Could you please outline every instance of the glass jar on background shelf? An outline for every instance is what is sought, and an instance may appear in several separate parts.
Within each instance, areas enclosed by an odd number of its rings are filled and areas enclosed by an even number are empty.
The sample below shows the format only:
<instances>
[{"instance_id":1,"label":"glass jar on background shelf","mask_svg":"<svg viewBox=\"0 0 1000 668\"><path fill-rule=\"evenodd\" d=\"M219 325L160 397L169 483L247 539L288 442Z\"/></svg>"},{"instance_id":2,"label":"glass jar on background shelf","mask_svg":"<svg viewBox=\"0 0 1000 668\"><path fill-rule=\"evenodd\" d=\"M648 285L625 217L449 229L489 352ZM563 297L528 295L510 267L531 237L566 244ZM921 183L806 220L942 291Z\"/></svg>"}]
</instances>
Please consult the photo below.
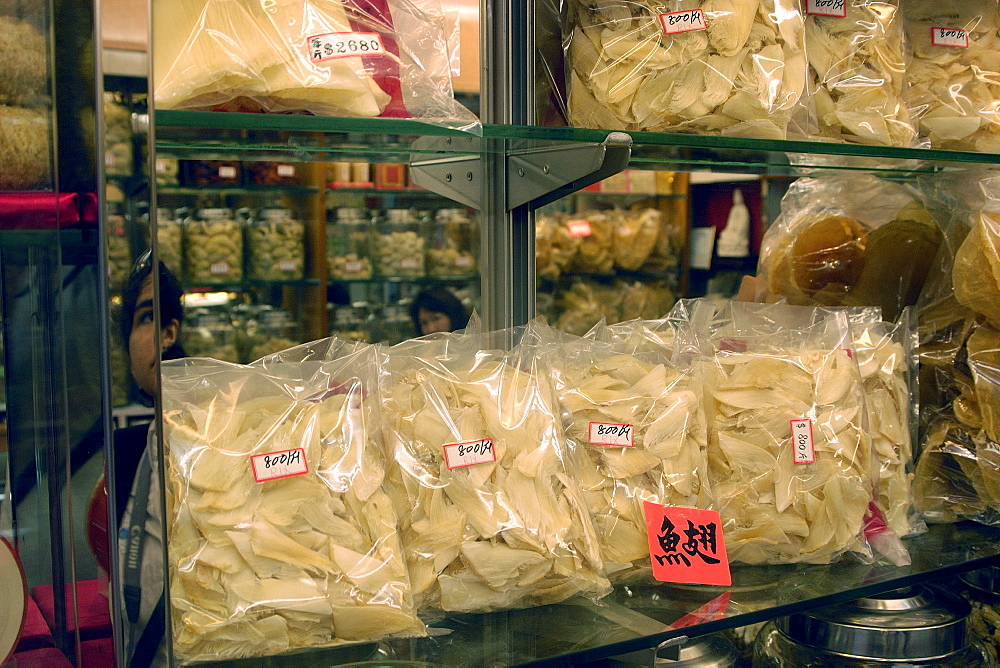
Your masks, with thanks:
<instances>
[{"instance_id":1,"label":"glass jar on background shelf","mask_svg":"<svg viewBox=\"0 0 1000 668\"><path fill-rule=\"evenodd\" d=\"M185 268L187 282L196 285L223 284L241 281L243 277L242 261L243 255L243 242L241 224L229 208L205 208L197 210L184 224L184 246Z\"/></svg>"},{"instance_id":2,"label":"glass jar on background shelf","mask_svg":"<svg viewBox=\"0 0 1000 668\"><path fill-rule=\"evenodd\" d=\"M181 219L173 209L160 206L157 210L157 224L156 228L159 258L175 276L181 277L181 253L182 245L181 240L182 234Z\"/></svg>"},{"instance_id":3,"label":"glass jar on background shelf","mask_svg":"<svg viewBox=\"0 0 1000 668\"><path fill-rule=\"evenodd\" d=\"M370 342L369 320L368 316L369 312L367 304L358 304L350 306L336 306L333 313L331 334L345 340L365 342Z\"/></svg>"},{"instance_id":4,"label":"glass jar on background shelf","mask_svg":"<svg viewBox=\"0 0 1000 668\"><path fill-rule=\"evenodd\" d=\"M180 168L178 159L167 157L157 157L154 164L156 185L162 187L175 187L179 185L179 174Z\"/></svg>"},{"instance_id":5,"label":"glass jar on background shelf","mask_svg":"<svg viewBox=\"0 0 1000 668\"><path fill-rule=\"evenodd\" d=\"M255 307L254 319L255 325L250 341L250 348L245 358L248 363L266 356L283 351L298 345L295 334L296 324L290 313L284 310L263 305Z\"/></svg>"},{"instance_id":6,"label":"glass jar on background shelf","mask_svg":"<svg viewBox=\"0 0 1000 668\"><path fill-rule=\"evenodd\" d=\"M438 209L430 226L427 255L427 263L428 275L438 277L461 277L473 274L477 271L476 250L478 243L478 231L471 217L468 209L458 208Z\"/></svg>"},{"instance_id":7,"label":"glass jar on background shelf","mask_svg":"<svg viewBox=\"0 0 1000 668\"><path fill-rule=\"evenodd\" d=\"M293 214L291 210L282 208L264 208L259 210L252 216L247 229L248 261L248 274L250 279L271 281L292 280L301 280L304 275L305 252L304 247L304 226Z\"/></svg>"},{"instance_id":8,"label":"glass jar on background shelf","mask_svg":"<svg viewBox=\"0 0 1000 668\"><path fill-rule=\"evenodd\" d=\"M233 324L227 310L222 307L194 309L187 317L187 322L183 344L188 357L206 357L234 363L240 362L235 339L237 329Z\"/></svg>"},{"instance_id":9,"label":"glass jar on background shelf","mask_svg":"<svg viewBox=\"0 0 1000 668\"><path fill-rule=\"evenodd\" d=\"M331 280L367 280L373 277L372 253L373 249L372 226L367 210L360 208L341 207L337 209L336 221L326 227L328 275Z\"/></svg>"},{"instance_id":10,"label":"glass jar on background shelf","mask_svg":"<svg viewBox=\"0 0 1000 668\"><path fill-rule=\"evenodd\" d=\"M128 238L126 232L126 217L122 214L120 202L107 202L106 227L108 231L107 238L107 247L109 274L109 279L112 286L122 286L127 278L131 268L132 261Z\"/></svg>"},{"instance_id":11,"label":"glass jar on background shelf","mask_svg":"<svg viewBox=\"0 0 1000 668\"><path fill-rule=\"evenodd\" d=\"M381 340L386 343L393 344L419 335L414 329L412 321L409 316L406 306L398 305L392 305L383 307L381 321L383 330Z\"/></svg>"},{"instance_id":12,"label":"glass jar on background shelf","mask_svg":"<svg viewBox=\"0 0 1000 668\"><path fill-rule=\"evenodd\" d=\"M378 275L386 277L403 277L408 278L423 277L425 273L425 238L421 223L415 212L410 209L388 209L379 223L376 241Z\"/></svg>"}]
</instances>

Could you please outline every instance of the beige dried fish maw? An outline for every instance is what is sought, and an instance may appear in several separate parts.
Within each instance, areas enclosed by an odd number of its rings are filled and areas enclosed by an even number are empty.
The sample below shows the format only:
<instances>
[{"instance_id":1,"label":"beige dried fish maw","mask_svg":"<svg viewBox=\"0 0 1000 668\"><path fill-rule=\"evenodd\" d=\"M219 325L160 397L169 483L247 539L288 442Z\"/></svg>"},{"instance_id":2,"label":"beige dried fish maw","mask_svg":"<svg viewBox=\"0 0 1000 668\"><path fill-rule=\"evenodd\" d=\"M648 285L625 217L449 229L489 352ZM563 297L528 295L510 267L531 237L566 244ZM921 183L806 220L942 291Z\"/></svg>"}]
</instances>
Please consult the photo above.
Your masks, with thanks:
<instances>
[{"instance_id":1,"label":"beige dried fish maw","mask_svg":"<svg viewBox=\"0 0 1000 668\"><path fill-rule=\"evenodd\" d=\"M614 251L614 262L617 267L627 270L636 270L643 266L656 246L662 225L662 217L659 211L655 209L647 209L640 212L624 212L615 218L613 243Z\"/></svg>"},{"instance_id":2,"label":"beige dried fish maw","mask_svg":"<svg viewBox=\"0 0 1000 668\"><path fill-rule=\"evenodd\" d=\"M534 324L546 342L542 354L549 361L563 414L569 417L565 434L572 447L581 452L579 467L587 467L586 498L595 523L598 544L609 573L614 581L652 581L650 559L645 539L643 501L675 506L710 508L714 503L708 481L706 426L693 376L665 365L582 340L563 342L540 323ZM595 424L614 431L615 437L601 435ZM628 436L619 444L617 434L625 429ZM596 465L596 477L591 468Z\"/></svg>"},{"instance_id":3,"label":"beige dried fish maw","mask_svg":"<svg viewBox=\"0 0 1000 668\"><path fill-rule=\"evenodd\" d=\"M613 271L614 263L614 225L618 216L601 212L591 211L572 217L568 217L563 221L569 230L570 235L574 234L574 225L579 225L581 221L586 221L586 227L582 229L587 233L580 232L578 238L577 252L571 270L583 273L609 274Z\"/></svg>"},{"instance_id":4,"label":"beige dried fish maw","mask_svg":"<svg viewBox=\"0 0 1000 668\"><path fill-rule=\"evenodd\" d=\"M1000 13L996 0L975 0L959 3L937 3L920 0L915 3L907 2L904 13L907 40L912 46L912 61L906 72L910 85L909 104L919 117L920 134L927 137L934 148L976 151L996 146L1000 128L1000 112L994 102L1000 93L1000 58L996 55L1000 42ZM934 28L960 29L967 32L968 45L935 45Z\"/></svg>"},{"instance_id":5,"label":"beige dried fish maw","mask_svg":"<svg viewBox=\"0 0 1000 668\"><path fill-rule=\"evenodd\" d=\"M787 124L803 93L806 81L806 59L803 47L803 21L797 5L786 0L688 0L670 3L669 8L646 0L610 5L599 0L574 0L569 4L568 24L573 31L567 42L567 61L572 71L569 81L569 121L575 125L618 129L687 132L784 139ZM661 15L688 10L701 10L705 28L676 32L661 20ZM747 106L765 111L748 119Z\"/></svg>"},{"instance_id":6,"label":"beige dried fish maw","mask_svg":"<svg viewBox=\"0 0 1000 668\"><path fill-rule=\"evenodd\" d=\"M718 351L708 368L709 476L722 518L730 560L751 563L828 563L857 543L873 489L871 474L871 443L863 427L862 383L857 365L843 349L812 348L801 344L780 347L772 340L759 352ZM815 462L793 464L792 421L810 420Z\"/></svg>"},{"instance_id":7,"label":"beige dried fish maw","mask_svg":"<svg viewBox=\"0 0 1000 668\"><path fill-rule=\"evenodd\" d=\"M977 446L971 434L960 424L939 419L931 428L926 439L917 465L914 485L916 505L928 522L953 522L963 519L983 517L989 507L984 495L980 492L982 475L978 465Z\"/></svg>"},{"instance_id":8,"label":"beige dried fish maw","mask_svg":"<svg viewBox=\"0 0 1000 668\"><path fill-rule=\"evenodd\" d=\"M978 327L968 339L968 363L973 375L976 396L984 430L994 443L1000 442L1000 331L989 324L985 323Z\"/></svg>"},{"instance_id":9,"label":"beige dried fish maw","mask_svg":"<svg viewBox=\"0 0 1000 668\"><path fill-rule=\"evenodd\" d=\"M163 368L164 434L167 488L167 531L175 653L183 661L260 657L285 651L382 638L387 634L420 635L425 631L415 612L392 503L381 490L384 473L383 455L370 431L377 386L374 349L359 347L324 362L284 363L276 359L243 366L191 359ZM253 457L301 449L302 469L272 469L279 464Z\"/></svg>"},{"instance_id":10,"label":"beige dried fish maw","mask_svg":"<svg viewBox=\"0 0 1000 668\"><path fill-rule=\"evenodd\" d=\"M953 280L955 296L960 303L985 316L994 326L1000 326L1000 214L982 212L977 223L969 233L956 254L953 271Z\"/></svg>"},{"instance_id":11,"label":"beige dried fish maw","mask_svg":"<svg viewBox=\"0 0 1000 668\"><path fill-rule=\"evenodd\" d=\"M917 137L906 101L904 74L906 70L905 39L901 9L899 0L860 0L847 3L847 17L806 16L805 25L806 52L809 63L809 78L814 90L814 103L819 135L825 138L852 143L898 146L911 146Z\"/></svg>"},{"instance_id":12,"label":"beige dried fish maw","mask_svg":"<svg viewBox=\"0 0 1000 668\"><path fill-rule=\"evenodd\" d=\"M590 517L580 512L575 480L565 474L568 468L554 391L534 356L515 348L508 352L479 349L481 340L472 334L451 334L438 341L417 341L391 348L385 360L387 390L383 395L382 412L387 449L397 465L386 480L401 515L403 549L419 606L449 611L480 612L554 603L576 595L602 596L608 589ZM476 443L488 438L492 449L465 461L455 461L458 444Z\"/></svg>"}]
</instances>

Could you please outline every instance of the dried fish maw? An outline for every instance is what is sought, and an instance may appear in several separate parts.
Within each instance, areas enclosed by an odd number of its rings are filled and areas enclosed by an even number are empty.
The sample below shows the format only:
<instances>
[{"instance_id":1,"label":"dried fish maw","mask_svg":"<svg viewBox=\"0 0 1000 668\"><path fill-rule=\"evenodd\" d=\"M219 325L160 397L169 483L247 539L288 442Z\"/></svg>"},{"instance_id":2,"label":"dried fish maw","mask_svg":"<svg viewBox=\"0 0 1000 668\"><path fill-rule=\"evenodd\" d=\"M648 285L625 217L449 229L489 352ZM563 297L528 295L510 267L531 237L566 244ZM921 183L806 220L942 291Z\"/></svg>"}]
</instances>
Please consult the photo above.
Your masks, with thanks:
<instances>
[{"instance_id":1,"label":"dried fish maw","mask_svg":"<svg viewBox=\"0 0 1000 668\"><path fill-rule=\"evenodd\" d=\"M509 598L520 593L518 589L512 590L498 591L490 587L479 577L472 574L452 575L442 574L437 578L440 585L440 605L443 610L455 612L472 612L486 609L507 608Z\"/></svg>"},{"instance_id":2,"label":"dried fish maw","mask_svg":"<svg viewBox=\"0 0 1000 668\"><path fill-rule=\"evenodd\" d=\"M991 442L981 439L976 448L977 461L982 482L982 489L986 492L986 496L983 500L987 501L993 508L1000 508L1000 446L995 442Z\"/></svg>"},{"instance_id":3,"label":"dried fish maw","mask_svg":"<svg viewBox=\"0 0 1000 668\"><path fill-rule=\"evenodd\" d=\"M337 637L352 641L375 640L391 635L418 636L424 634L424 628L412 614L391 605L368 604L363 606L333 607L332 612L334 631Z\"/></svg>"},{"instance_id":4,"label":"dried fish maw","mask_svg":"<svg viewBox=\"0 0 1000 668\"><path fill-rule=\"evenodd\" d=\"M519 579L527 570L549 560L534 551L514 549L504 545L480 541L463 543L459 549L465 563L490 586L496 589L500 589Z\"/></svg>"},{"instance_id":5,"label":"dried fish maw","mask_svg":"<svg viewBox=\"0 0 1000 668\"><path fill-rule=\"evenodd\" d=\"M1000 249L1000 215L982 211L979 221L968 234L956 254L953 271L953 280L956 299L962 304L983 315L995 326L1000 327Z\"/></svg>"},{"instance_id":6,"label":"dried fish maw","mask_svg":"<svg viewBox=\"0 0 1000 668\"><path fill-rule=\"evenodd\" d=\"M829 216L801 226L792 243L789 261L794 282L798 288L808 293L818 291L831 285L853 287L863 269L866 231L858 221L842 216Z\"/></svg>"},{"instance_id":7,"label":"dried fish maw","mask_svg":"<svg viewBox=\"0 0 1000 668\"><path fill-rule=\"evenodd\" d=\"M701 7L710 21L708 29L709 40L713 47L723 56L731 56L736 55L748 40L758 6L758 0L707 0Z\"/></svg>"},{"instance_id":8,"label":"dried fish maw","mask_svg":"<svg viewBox=\"0 0 1000 668\"><path fill-rule=\"evenodd\" d=\"M331 543L330 548L330 555L340 573L354 585L367 594L374 596L398 586L404 575L401 565L397 565L390 561L365 555Z\"/></svg>"},{"instance_id":9,"label":"dried fish maw","mask_svg":"<svg viewBox=\"0 0 1000 668\"><path fill-rule=\"evenodd\" d=\"M968 355L968 364L972 371L976 396L983 426L990 439L1000 443L1000 331L988 324L983 324L977 328L969 338L967 343Z\"/></svg>"},{"instance_id":10,"label":"dried fish maw","mask_svg":"<svg viewBox=\"0 0 1000 668\"><path fill-rule=\"evenodd\" d=\"M263 519L256 519L249 533L252 549L256 555L282 561L288 561L293 562L308 571L319 574L331 569L335 566L330 560L316 552L305 547L291 538Z\"/></svg>"}]
</instances>

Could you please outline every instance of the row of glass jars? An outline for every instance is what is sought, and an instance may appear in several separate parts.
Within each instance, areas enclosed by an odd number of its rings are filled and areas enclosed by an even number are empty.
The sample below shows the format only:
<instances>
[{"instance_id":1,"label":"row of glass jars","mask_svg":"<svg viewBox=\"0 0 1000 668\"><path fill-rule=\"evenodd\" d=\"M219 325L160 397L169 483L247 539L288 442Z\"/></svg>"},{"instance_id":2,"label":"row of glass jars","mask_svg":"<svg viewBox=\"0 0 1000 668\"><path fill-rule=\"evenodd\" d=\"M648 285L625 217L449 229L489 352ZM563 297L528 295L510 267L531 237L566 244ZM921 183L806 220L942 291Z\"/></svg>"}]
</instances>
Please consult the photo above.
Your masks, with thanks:
<instances>
[{"instance_id":1,"label":"row of glass jars","mask_svg":"<svg viewBox=\"0 0 1000 668\"><path fill-rule=\"evenodd\" d=\"M191 285L235 283L244 279L276 281L302 279L304 275L305 252L304 243L304 226L289 209L279 208L243 209L235 211L227 208L205 208L193 210L159 208L157 216L157 229L160 257L175 273L182 270L185 281Z\"/></svg>"},{"instance_id":2,"label":"row of glass jars","mask_svg":"<svg viewBox=\"0 0 1000 668\"><path fill-rule=\"evenodd\" d=\"M337 208L335 220L327 226L327 254L329 277L335 280L367 280L375 276L409 278L429 276L436 277L459 277L474 274L477 270L478 227L472 221L469 210L456 208L440 209L433 215L411 209L389 209L382 213L360 208Z\"/></svg>"}]
</instances>

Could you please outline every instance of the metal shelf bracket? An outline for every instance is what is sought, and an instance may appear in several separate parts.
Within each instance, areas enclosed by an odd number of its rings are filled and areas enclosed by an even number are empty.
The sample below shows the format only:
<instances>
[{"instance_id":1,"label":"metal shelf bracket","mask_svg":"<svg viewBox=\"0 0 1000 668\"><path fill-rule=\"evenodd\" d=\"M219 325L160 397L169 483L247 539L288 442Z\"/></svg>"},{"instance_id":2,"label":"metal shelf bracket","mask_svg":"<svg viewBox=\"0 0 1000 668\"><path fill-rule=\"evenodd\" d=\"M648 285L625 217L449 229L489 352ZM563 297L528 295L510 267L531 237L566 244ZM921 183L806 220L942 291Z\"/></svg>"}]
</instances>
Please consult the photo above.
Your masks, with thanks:
<instances>
[{"instance_id":1,"label":"metal shelf bracket","mask_svg":"<svg viewBox=\"0 0 1000 668\"><path fill-rule=\"evenodd\" d=\"M632 139L626 132L611 132L601 144L585 143L550 146L522 151L512 151L508 161L508 176L507 203L508 211L527 203L533 209L556 200L615 174L626 168L631 155Z\"/></svg>"},{"instance_id":2,"label":"metal shelf bracket","mask_svg":"<svg viewBox=\"0 0 1000 668\"><path fill-rule=\"evenodd\" d=\"M480 153L481 147L479 138L451 137L421 137L414 141L413 146L423 152L411 155L409 166L411 178L414 184L478 210L482 208L483 161ZM446 153L444 157L426 155L433 152Z\"/></svg>"}]
</instances>

